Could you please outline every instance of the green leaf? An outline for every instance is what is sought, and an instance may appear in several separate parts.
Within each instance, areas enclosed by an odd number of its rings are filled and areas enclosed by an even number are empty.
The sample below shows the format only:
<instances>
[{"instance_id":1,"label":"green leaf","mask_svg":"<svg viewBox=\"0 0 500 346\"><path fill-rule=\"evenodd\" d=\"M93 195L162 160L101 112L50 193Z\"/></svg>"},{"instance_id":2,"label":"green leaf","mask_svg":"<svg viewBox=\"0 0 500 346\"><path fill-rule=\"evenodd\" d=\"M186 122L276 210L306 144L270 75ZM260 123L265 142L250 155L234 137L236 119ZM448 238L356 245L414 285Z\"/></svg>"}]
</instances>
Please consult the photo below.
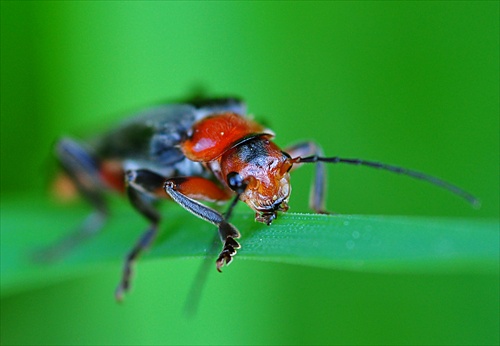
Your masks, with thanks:
<instances>
[{"instance_id":1,"label":"green leaf","mask_svg":"<svg viewBox=\"0 0 500 346\"><path fill-rule=\"evenodd\" d=\"M238 261L255 260L369 272L477 272L498 273L499 267L500 236L498 220L453 219L394 216L326 215L288 213L280 215L270 227L253 221L253 213L243 204L235 213L232 222L243 233L240 242L242 246L230 268L223 270L237 270ZM54 243L82 221L88 209L81 206L56 206L40 199L24 199L18 200L2 201L1 218L1 285L2 295L37 286L44 285L72 276L77 276L106 265L119 263L148 224L125 203L118 202L113 214L102 233L77 247L57 262L43 263L33 260L33 255L37 250ZM161 234L151 250L141 259L156 258L180 258L205 257L209 251L216 230L213 226L192 216L171 202L162 211L164 218Z\"/></svg>"}]
</instances>

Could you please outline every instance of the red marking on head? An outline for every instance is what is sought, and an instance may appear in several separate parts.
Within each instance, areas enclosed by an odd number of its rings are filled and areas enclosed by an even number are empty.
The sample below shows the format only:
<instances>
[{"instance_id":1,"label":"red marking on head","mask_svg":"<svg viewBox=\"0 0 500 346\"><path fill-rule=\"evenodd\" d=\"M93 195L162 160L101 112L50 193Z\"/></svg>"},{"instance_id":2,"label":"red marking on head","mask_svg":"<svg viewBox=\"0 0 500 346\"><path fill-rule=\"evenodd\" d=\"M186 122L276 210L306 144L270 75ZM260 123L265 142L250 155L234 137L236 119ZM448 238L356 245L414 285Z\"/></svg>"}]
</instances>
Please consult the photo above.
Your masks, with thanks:
<instances>
[{"instance_id":1,"label":"red marking on head","mask_svg":"<svg viewBox=\"0 0 500 346\"><path fill-rule=\"evenodd\" d=\"M230 149L220 157L220 162L221 172L223 177L227 177L229 173L234 172L238 173L245 182L247 186L240 198L253 209L260 213L274 213L278 210L285 211L288 209L288 199L291 191L289 171L293 164L289 156L284 154L276 145L264 136L261 136L240 144Z\"/></svg>"}]
</instances>

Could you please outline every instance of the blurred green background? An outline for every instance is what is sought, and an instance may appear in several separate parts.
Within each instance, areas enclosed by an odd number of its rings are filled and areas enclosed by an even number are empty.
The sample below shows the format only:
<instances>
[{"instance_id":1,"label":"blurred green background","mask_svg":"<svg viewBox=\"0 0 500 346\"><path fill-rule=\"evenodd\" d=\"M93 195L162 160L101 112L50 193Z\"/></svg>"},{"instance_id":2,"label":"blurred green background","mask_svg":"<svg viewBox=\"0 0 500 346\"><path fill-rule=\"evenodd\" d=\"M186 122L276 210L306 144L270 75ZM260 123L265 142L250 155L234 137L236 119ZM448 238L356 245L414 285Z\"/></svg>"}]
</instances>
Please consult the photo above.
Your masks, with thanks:
<instances>
[{"instance_id":1,"label":"blurred green background","mask_svg":"<svg viewBox=\"0 0 500 346\"><path fill-rule=\"evenodd\" d=\"M458 198L420 182L369 169L339 166L329 168L328 209L344 214L414 215L499 219L499 111L499 2L17 2L1 1L1 192L2 214L10 203L23 204L27 211L57 207L44 200L49 175L51 145L60 135L84 136L107 128L131 111L166 100L180 99L201 88L209 95L239 95L248 102L250 112L274 129L280 146L306 139L315 139L328 155L371 159L421 170L447 179L481 197L482 208L475 211ZM222 276L210 273L196 317L188 318L183 314L183 305L200 261L194 259L142 260L135 289L122 307L111 298L121 264L117 260L58 283L26 288L21 292L1 295L1 344L454 344L499 344L499 276L476 273L389 273L350 272L248 261L235 262ZM309 166L294 173L291 212L306 212L312 170ZM38 229L35 219L32 237L52 229Z\"/></svg>"}]
</instances>

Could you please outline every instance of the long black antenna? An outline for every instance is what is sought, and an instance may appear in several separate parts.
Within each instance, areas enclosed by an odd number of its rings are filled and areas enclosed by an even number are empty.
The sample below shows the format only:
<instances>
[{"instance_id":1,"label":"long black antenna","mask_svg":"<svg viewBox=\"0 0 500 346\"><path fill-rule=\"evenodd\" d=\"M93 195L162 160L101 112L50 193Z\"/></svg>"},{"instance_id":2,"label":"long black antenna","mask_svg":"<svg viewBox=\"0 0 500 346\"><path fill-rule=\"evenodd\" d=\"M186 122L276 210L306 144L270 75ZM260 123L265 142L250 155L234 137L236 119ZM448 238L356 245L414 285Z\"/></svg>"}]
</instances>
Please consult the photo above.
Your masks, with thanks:
<instances>
[{"instance_id":1,"label":"long black antenna","mask_svg":"<svg viewBox=\"0 0 500 346\"><path fill-rule=\"evenodd\" d=\"M359 159L349 159L337 157L328 157L311 156L307 157L299 157L292 159L294 163L313 163L318 161L337 164L338 163L343 163L355 165L361 165L389 171L395 173L405 175L422 180L447 190L452 193L461 197L468 201L472 206L477 208L480 207L480 200L471 194L462 189L439 178L416 171L396 166L389 165L387 164Z\"/></svg>"}]
</instances>

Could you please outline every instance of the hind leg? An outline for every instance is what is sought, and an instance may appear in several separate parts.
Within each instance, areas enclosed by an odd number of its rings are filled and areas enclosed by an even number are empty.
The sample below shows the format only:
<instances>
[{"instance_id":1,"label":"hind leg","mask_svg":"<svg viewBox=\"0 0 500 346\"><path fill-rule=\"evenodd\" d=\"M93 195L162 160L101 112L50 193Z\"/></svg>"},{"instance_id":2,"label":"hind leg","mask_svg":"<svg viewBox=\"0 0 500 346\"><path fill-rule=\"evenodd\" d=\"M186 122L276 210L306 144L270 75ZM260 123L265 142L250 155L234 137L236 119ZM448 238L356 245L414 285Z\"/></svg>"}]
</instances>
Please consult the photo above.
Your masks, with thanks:
<instances>
[{"instance_id":1,"label":"hind leg","mask_svg":"<svg viewBox=\"0 0 500 346\"><path fill-rule=\"evenodd\" d=\"M86 149L80 143L68 138L64 138L57 143L55 149L55 155L62 169L76 187L79 193L85 200L91 204L94 210L77 229L59 242L40 253L41 259L48 260L54 259L62 255L72 249L86 239L100 230L107 218L108 210L103 194L105 186L100 177L98 160Z\"/></svg>"}]
</instances>

